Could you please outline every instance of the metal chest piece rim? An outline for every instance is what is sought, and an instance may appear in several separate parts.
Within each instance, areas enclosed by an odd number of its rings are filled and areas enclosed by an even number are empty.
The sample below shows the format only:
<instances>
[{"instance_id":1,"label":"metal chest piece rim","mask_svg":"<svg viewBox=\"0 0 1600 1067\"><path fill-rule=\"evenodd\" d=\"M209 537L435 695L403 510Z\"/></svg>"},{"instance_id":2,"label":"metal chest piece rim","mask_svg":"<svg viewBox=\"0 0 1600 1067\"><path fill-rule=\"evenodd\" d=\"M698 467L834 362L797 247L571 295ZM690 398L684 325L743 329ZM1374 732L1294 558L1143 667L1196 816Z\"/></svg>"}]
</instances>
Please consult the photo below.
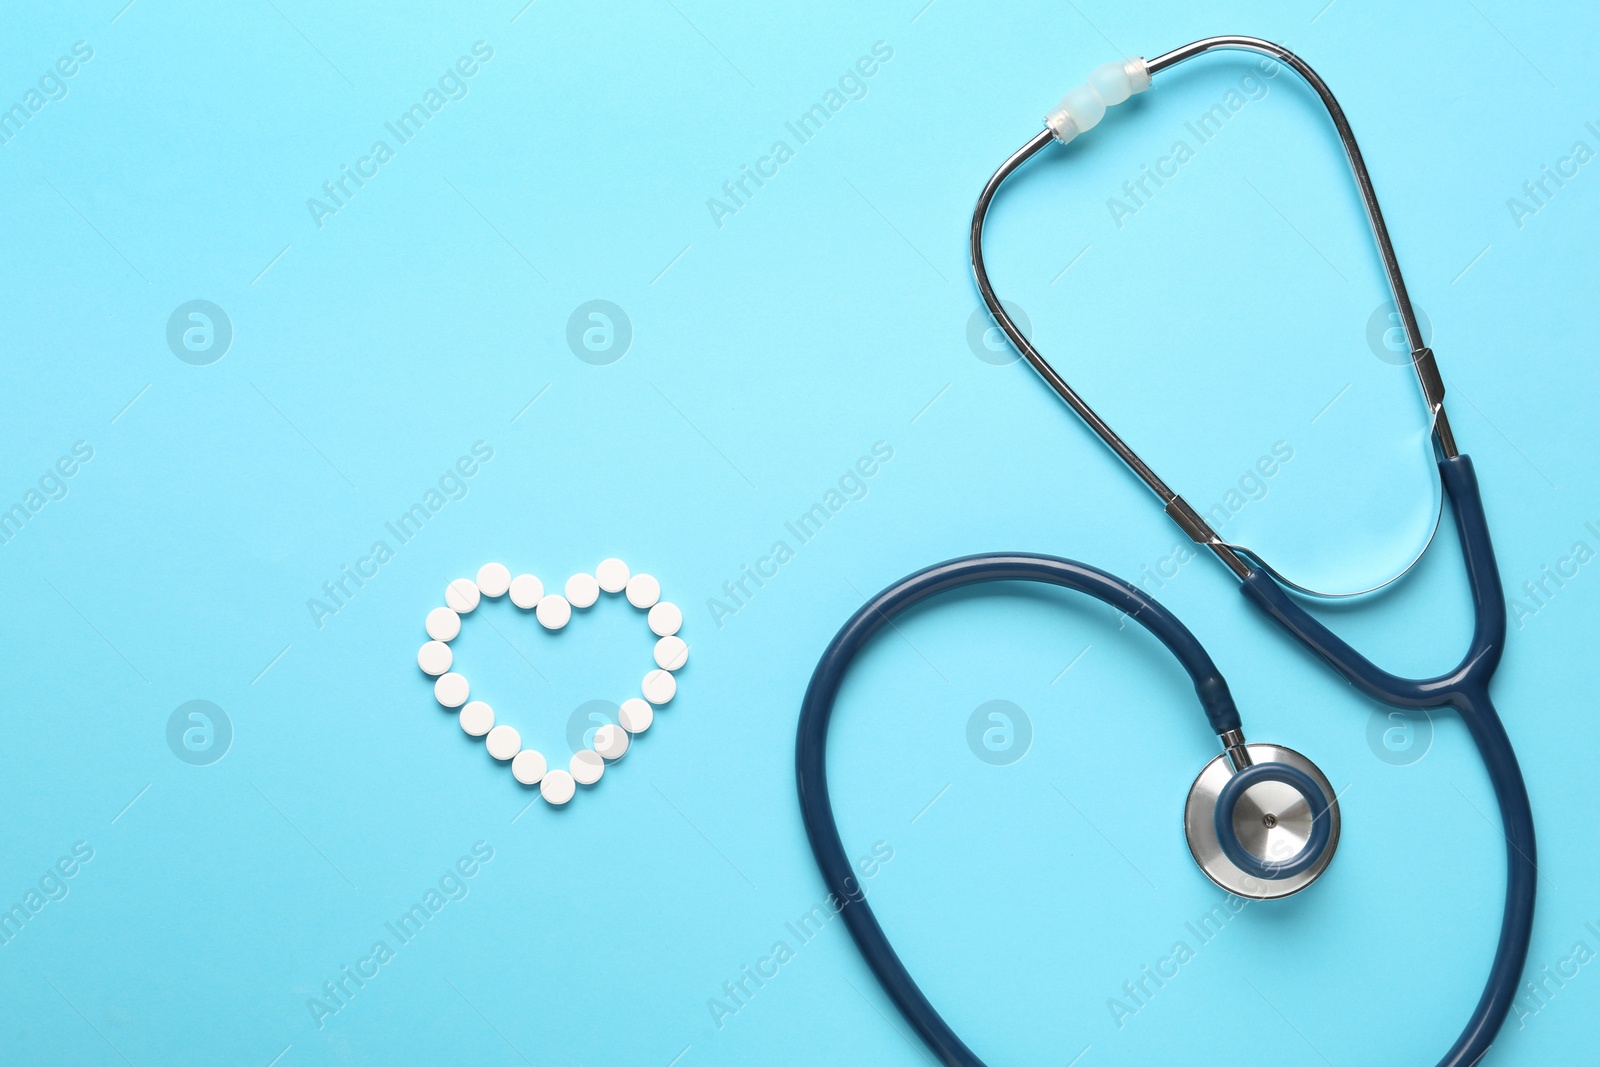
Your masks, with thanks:
<instances>
[{"instance_id":1,"label":"metal chest piece rim","mask_svg":"<svg viewBox=\"0 0 1600 1067\"><path fill-rule=\"evenodd\" d=\"M1278 764L1289 769L1283 777L1302 781L1307 778L1321 791L1326 811L1316 811L1292 786L1276 781L1257 781L1232 797L1233 851L1244 850L1244 862L1264 863L1270 871L1273 860L1284 861L1280 873L1244 869L1230 858L1219 835L1217 807L1229 782L1239 773L1228 753L1220 753L1203 767L1189 790L1184 813L1184 831L1190 853L1203 873L1215 884L1233 895L1252 900L1278 899L1298 893L1320 877L1330 865L1340 837L1340 814L1334 787L1311 760L1295 750L1275 744L1253 743L1243 746L1251 762L1250 769ZM1290 862L1298 852L1302 861Z\"/></svg>"}]
</instances>

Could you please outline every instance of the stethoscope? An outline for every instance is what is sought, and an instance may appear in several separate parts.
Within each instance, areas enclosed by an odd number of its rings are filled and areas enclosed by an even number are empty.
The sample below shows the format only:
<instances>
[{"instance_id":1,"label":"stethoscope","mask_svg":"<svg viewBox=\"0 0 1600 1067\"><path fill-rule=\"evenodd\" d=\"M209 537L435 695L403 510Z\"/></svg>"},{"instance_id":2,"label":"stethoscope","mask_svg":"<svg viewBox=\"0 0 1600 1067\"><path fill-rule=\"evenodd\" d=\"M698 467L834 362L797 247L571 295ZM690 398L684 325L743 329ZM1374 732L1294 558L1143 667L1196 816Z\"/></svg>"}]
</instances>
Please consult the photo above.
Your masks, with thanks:
<instances>
[{"instance_id":1,"label":"stethoscope","mask_svg":"<svg viewBox=\"0 0 1600 1067\"><path fill-rule=\"evenodd\" d=\"M1481 755L1498 800L1507 846L1507 886L1500 938L1483 993L1461 1034L1438 1067L1468 1067L1486 1054L1517 992L1530 941L1536 878L1534 830L1527 792L1511 743L1489 698L1488 685L1503 653L1507 615L1473 463L1458 451L1443 407L1444 389L1433 354L1424 342L1365 164L1346 118L1326 84L1303 60L1283 47L1248 36L1200 39L1148 62L1138 58L1102 66L1049 113L1044 129L1001 165L980 193L970 228L975 282L995 322L1037 373L1160 499L1166 512L1193 541L1211 551L1237 577L1247 598L1357 689L1399 709L1452 709L1463 719ZM1290 66L1315 90L1334 122L1364 203L1432 421L1432 442L1462 548L1476 616L1470 649L1456 669L1428 679L1403 678L1379 668L1309 614L1284 587L1295 587L1250 551L1227 543L1103 421L1023 335L992 289L982 258L983 225L992 199L1009 176L1053 141L1068 142L1100 121L1106 109L1149 87L1152 76L1204 53L1223 48L1261 53ZM1122 611L1157 637L1187 671L1223 751L1206 764L1189 791L1183 820L1190 851L1206 877L1230 892L1251 899L1277 899L1302 890L1326 870L1338 843L1340 824L1337 796L1327 778L1305 756L1283 746L1246 742L1233 698L1206 651L1179 620L1141 590L1099 569L1055 556L1008 553L962 557L919 570L870 599L833 638L816 667L802 704L796 752L799 795L806 828L819 867L861 952L891 998L942 1063L956 1067L984 1067L922 994L885 937L856 879L836 827L826 781L826 736L833 705L847 669L866 642L895 616L934 596L972 584L1017 581L1043 583L1085 593Z\"/></svg>"}]
</instances>

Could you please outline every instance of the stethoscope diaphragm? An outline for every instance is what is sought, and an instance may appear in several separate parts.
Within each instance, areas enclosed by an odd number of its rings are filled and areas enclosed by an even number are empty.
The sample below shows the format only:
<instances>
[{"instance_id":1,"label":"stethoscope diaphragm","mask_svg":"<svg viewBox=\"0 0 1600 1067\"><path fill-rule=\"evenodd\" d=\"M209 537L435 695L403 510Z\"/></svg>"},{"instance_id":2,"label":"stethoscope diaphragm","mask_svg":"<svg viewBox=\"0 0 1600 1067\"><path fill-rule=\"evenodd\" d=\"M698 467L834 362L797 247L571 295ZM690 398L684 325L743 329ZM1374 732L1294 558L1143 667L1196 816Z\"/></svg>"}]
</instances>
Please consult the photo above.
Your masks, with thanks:
<instances>
[{"instance_id":1,"label":"stethoscope diaphragm","mask_svg":"<svg viewBox=\"0 0 1600 1067\"><path fill-rule=\"evenodd\" d=\"M1280 745L1254 743L1243 746L1252 763L1237 769L1229 752L1219 754L1206 764L1190 788L1184 811L1184 828L1189 850L1203 873L1218 886L1237 896L1255 900L1280 899L1306 888L1326 870L1336 850L1340 833L1340 817L1335 790L1316 765L1297 751Z\"/></svg>"}]
</instances>

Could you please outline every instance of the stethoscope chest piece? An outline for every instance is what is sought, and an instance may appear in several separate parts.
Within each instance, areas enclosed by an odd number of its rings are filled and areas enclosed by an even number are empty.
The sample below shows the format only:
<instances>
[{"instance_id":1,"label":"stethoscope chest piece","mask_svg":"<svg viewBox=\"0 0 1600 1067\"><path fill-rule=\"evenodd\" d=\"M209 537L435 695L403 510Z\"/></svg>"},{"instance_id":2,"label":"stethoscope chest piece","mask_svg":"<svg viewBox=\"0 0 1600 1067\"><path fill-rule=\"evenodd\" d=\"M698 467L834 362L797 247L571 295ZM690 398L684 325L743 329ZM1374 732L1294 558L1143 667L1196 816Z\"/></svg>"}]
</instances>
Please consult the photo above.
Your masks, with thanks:
<instances>
[{"instance_id":1,"label":"stethoscope chest piece","mask_svg":"<svg viewBox=\"0 0 1600 1067\"><path fill-rule=\"evenodd\" d=\"M1183 822L1188 846L1199 868L1219 887L1240 897L1259 900L1287 897L1309 886L1328 868L1339 841L1340 820L1336 796L1330 782L1310 760L1290 748L1269 744L1243 745L1251 763L1239 768L1228 753L1219 754L1204 767L1189 790Z\"/></svg>"}]
</instances>

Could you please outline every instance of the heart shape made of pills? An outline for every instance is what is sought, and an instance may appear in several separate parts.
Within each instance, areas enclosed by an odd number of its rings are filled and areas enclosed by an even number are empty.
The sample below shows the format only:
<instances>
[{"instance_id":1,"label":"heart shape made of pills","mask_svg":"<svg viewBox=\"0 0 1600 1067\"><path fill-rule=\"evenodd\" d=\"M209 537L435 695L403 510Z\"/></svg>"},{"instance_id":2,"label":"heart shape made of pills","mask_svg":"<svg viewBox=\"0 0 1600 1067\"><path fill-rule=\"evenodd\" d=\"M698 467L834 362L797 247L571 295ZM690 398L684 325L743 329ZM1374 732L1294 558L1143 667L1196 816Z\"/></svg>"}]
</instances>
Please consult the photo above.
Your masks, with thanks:
<instances>
[{"instance_id":1,"label":"heart shape made of pills","mask_svg":"<svg viewBox=\"0 0 1600 1067\"><path fill-rule=\"evenodd\" d=\"M680 608L660 598L660 583L649 574L631 574L626 562L610 557L597 566L594 573L576 573L565 582L564 593L547 593L540 579L526 572L513 578L507 566L491 562L478 569L476 579L456 579L446 586L444 606L430 610L424 624L430 640L419 649L416 662L424 673L433 677L435 698L444 708L459 709L459 725L472 737L484 736L486 749L494 759L509 762L513 776L524 785L538 785L545 801L562 806L574 797L577 784L591 785L600 779L608 762L622 758L634 736L647 730L653 721L654 707L668 703L676 693L676 672L687 662L688 645L677 635L683 620ZM470 687L466 677L450 670L454 658L449 644L461 631L462 617L476 609L482 598L507 596L516 607L532 611L543 628L559 631L571 620L574 610L592 607L602 594L621 594L636 608L647 612L648 627L658 637L653 655L657 666L644 676L640 695L621 702L617 723L604 725L594 732L592 746L575 752L567 769L550 769L542 752L522 746L519 731L506 724L496 725L493 709L484 701L469 701Z\"/></svg>"}]
</instances>

